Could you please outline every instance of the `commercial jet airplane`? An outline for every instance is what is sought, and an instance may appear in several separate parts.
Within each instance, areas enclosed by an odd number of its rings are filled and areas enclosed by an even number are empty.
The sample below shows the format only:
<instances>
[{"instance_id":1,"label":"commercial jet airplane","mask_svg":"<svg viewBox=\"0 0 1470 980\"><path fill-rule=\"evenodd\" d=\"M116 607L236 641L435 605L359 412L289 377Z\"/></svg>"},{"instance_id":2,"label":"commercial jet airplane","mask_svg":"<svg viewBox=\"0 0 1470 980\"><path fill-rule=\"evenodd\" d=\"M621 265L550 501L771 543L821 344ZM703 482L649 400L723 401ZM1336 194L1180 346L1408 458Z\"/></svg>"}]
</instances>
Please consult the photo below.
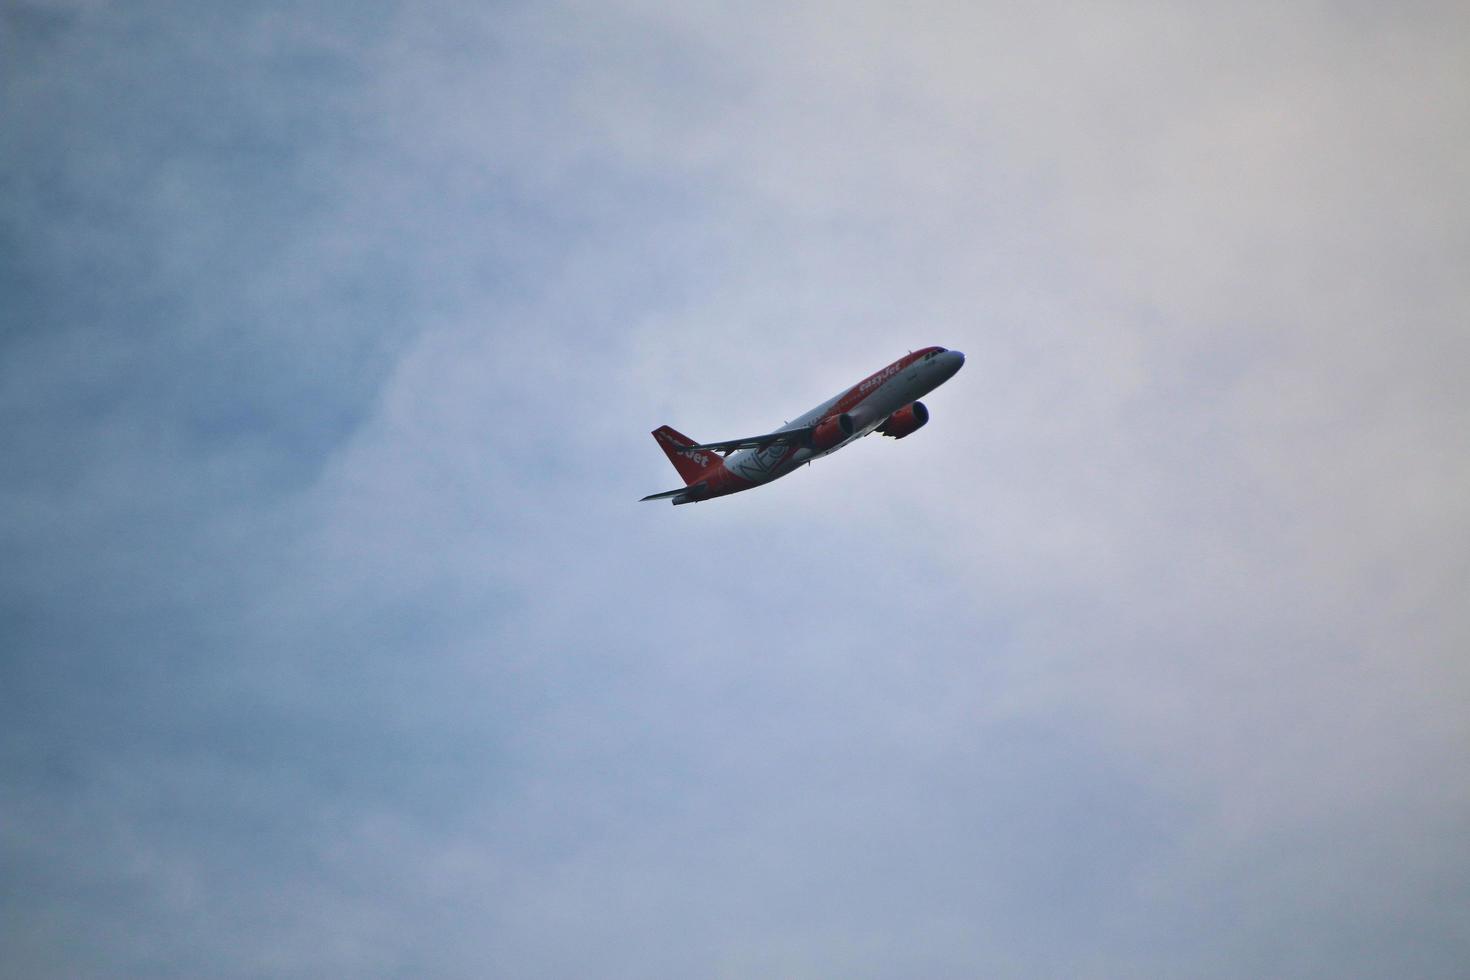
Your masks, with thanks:
<instances>
[{"instance_id":1,"label":"commercial jet airplane","mask_svg":"<svg viewBox=\"0 0 1470 980\"><path fill-rule=\"evenodd\" d=\"M908 354L779 429L761 436L698 444L665 424L652 433L687 486L647 496L641 500L671 499L674 505L697 502L754 488L771 481L875 431L900 440L925 425L930 417L927 409L918 399L951 378L964 363L964 354L941 347L930 347Z\"/></svg>"}]
</instances>

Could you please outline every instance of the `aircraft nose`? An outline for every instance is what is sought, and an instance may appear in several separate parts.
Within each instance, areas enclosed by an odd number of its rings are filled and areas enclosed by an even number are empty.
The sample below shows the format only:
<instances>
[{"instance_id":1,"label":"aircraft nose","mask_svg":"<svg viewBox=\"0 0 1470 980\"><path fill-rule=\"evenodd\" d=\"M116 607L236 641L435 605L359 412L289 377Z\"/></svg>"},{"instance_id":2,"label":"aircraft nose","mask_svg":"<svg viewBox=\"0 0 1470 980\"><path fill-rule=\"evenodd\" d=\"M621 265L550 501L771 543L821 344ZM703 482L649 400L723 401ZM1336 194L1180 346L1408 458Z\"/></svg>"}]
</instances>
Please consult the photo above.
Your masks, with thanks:
<instances>
[{"instance_id":1,"label":"aircraft nose","mask_svg":"<svg viewBox=\"0 0 1470 980\"><path fill-rule=\"evenodd\" d=\"M950 360L949 373L952 375L958 371L963 365L965 361L965 354L956 350L948 350L945 356Z\"/></svg>"}]
</instances>

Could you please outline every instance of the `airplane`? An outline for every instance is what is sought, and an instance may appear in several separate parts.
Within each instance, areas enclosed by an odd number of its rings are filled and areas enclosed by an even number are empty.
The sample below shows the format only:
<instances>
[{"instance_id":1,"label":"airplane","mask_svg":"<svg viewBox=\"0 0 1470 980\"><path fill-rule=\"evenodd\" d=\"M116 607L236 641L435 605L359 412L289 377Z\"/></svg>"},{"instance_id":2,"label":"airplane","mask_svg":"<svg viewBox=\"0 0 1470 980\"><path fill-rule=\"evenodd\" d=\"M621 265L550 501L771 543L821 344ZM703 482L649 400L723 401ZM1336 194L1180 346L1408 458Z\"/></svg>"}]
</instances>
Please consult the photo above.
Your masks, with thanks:
<instances>
[{"instance_id":1,"label":"airplane","mask_svg":"<svg viewBox=\"0 0 1470 980\"><path fill-rule=\"evenodd\" d=\"M777 430L760 436L699 444L665 424L651 433L685 482L686 486L646 496L641 501L670 499L674 505L693 503L751 489L772 481L875 431L900 440L928 423L929 411L918 399L951 378L964 363L964 354L932 345L904 356Z\"/></svg>"}]
</instances>

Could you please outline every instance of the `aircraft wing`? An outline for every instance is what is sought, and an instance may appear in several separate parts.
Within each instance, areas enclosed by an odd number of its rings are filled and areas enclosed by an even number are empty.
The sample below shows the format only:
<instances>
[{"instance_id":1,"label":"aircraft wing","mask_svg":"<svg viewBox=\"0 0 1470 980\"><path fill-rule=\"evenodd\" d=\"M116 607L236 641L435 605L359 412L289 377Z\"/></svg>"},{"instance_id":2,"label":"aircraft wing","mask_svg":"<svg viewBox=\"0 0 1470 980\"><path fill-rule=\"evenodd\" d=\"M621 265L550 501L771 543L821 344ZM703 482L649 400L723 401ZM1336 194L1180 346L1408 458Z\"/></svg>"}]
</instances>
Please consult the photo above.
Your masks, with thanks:
<instances>
[{"instance_id":1,"label":"aircraft wing","mask_svg":"<svg viewBox=\"0 0 1470 980\"><path fill-rule=\"evenodd\" d=\"M746 449L763 449L772 445L805 445L815 428L813 425L789 429L785 429L759 436L700 444L681 448L681 450L702 450L726 453Z\"/></svg>"}]
</instances>

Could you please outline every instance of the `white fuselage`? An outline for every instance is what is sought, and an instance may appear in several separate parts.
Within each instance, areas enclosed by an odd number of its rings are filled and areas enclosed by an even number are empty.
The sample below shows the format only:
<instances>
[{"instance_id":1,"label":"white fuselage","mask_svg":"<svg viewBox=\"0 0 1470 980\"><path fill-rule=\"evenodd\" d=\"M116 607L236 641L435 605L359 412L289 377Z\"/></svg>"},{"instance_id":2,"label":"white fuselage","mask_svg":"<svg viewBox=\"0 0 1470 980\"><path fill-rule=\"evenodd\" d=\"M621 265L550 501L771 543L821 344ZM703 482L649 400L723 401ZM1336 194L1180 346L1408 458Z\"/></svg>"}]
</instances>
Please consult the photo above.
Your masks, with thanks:
<instances>
[{"instance_id":1,"label":"white fuselage","mask_svg":"<svg viewBox=\"0 0 1470 980\"><path fill-rule=\"evenodd\" d=\"M765 483L785 475L803 464L831 453L872 432L894 413L922 397L955 374L965 361L959 351L939 351L901 359L786 424L780 431L810 426L830 416L845 412L852 420L854 427L850 436L823 450L774 444L762 449L738 450L725 459L725 466L733 475L752 483Z\"/></svg>"}]
</instances>

